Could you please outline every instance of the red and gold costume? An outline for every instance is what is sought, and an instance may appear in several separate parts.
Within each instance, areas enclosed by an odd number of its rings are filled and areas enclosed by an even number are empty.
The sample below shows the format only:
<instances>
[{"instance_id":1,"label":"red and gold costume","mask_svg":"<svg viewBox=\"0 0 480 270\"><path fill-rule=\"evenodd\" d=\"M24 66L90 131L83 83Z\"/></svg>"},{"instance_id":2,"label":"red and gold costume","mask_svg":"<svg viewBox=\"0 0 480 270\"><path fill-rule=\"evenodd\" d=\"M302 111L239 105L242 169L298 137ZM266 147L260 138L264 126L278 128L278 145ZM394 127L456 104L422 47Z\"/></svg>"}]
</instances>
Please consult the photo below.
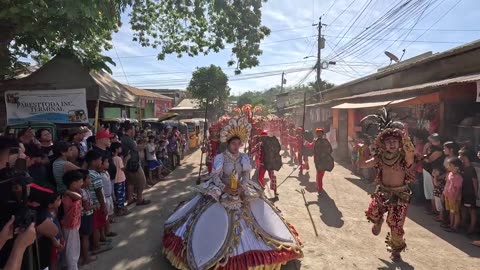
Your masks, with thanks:
<instances>
[{"instance_id":1,"label":"red and gold costume","mask_svg":"<svg viewBox=\"0 0 480 270\"><path fill-rule=\"evenodd\" d=\"M295 135L293 134L295 133L293 129L290 129L289 132L288 139L288 143L290 150L290 155L293 160L297 165L298 163L297 156L298 152L297 139Z\"/></svg>"},{"instance_id":2,"label":"red and gold costume","mask_svg":"<svg viewBox=\"0 0 480 270\"><path fill-rule=\"evenodd\" d=\"M406 245L404 237L405 232L403 228L411 195L412 194L408 185L415 181L415 175L413 163L414 157L414 147L410 139L406 130L404 132L396 127L400 123L389 120L390 116L387 110L383 109L384 115L375 115L375 118L383 117L380 123L380 130L382 130L374 142L375 150L375 154L373 158L367 161L363 159L358 161L362 168L375 167L377 174L375 181L378 185L375 192L372 195L372 200L368 208L365 212L368 220L374 224L372 231L375 235L379 235L384 219L384 215L387 214L386 221L390 229L386 241L388 249L392 254L392 260L398 260L401 258L400 253L406 249ZM386 171L391 175L403 175L403 181L399 179L402 184L397 186L392 186L384 182L388 180L391 182L392 178L383 178ZM394 151L388 150L385 144L386 140L393 140L399 142L400 148ZM382 127L382 123L388 124Z\"/></svg>"},{"instance_id":3,"label":"red and gold costume","mask_svg":"<svg viewBox=\"0 0 480 270\"><path fill-rule=\"evenodd\" d=\"M268 171L268 173L270 181L270 189L274 191L275 194L277 194L277 190L276 177L274 171L274 170L266 170L264 162L265 162L265 151L263 147L263 143L261 139L260 138L260 142L257 143L252 153L255 154L256 158L256 168L258 171L258 178L259 182L264 188L265 184L265 173ZM259 134L263 137L268 136L268 131L264 130Z\"/></svg>"},{"instance_id":4,"label":"red and gold costume","mask_svg":"<svg viewBox=\"0 0 480 270\"><path fill-rule=\"evenodd\" d=\"M297 133L295 137L296 138L297 154L297 160L299 164L300 168L300 174L303 174L303 170L309 170L309 159L304 150L304 141L305 141L303 133L304 133L304 129L302 127L298 127L297 129Z\"/></svg>"},{"instance_id":5,"label":"red and gold costume","mask_svg":"<svg viewBox=\"0 0 480 270\"><path fill-rule=\"evenodd\" d=\"M317 170L316 177L317 188L318 192L323 192L323 178L326 171L331 171L333 168L333 159L331 156L332 151L333 151L331 146L327 139L323 137L324 135L324 130L321 128L317 128L315 131L317 135L313 142L309 143L310 142L305 142L305 147L309 149L314 150L314 161Z\"/></svg>"}]
</instances>

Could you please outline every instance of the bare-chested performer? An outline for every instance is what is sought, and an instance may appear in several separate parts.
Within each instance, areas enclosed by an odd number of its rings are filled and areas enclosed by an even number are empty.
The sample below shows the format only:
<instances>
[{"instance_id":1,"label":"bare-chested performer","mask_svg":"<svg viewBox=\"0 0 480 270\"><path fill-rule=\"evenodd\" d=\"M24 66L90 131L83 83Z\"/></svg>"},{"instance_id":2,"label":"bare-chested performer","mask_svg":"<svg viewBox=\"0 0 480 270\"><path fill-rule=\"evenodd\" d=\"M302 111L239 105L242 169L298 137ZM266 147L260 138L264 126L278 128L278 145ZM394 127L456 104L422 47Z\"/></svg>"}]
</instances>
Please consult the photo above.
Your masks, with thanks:
<instances>
[{"instance_id":1,"label":"bare-chested performer","mask_svg":"<svg viewBox=\"0 0 480 270\"><path fill-rule=\"evenodd\" d=\"M390 229L386 241L389 252L391 252L391 259L395 261L401 260L401 253L406 247L403 228L406 217L411 194L408 184L415 181L415 175L412 169L414 161L414 147L408 135L408 129L399 122L394 122L386 108L382 108L382 113L374 116L378 121L380 132L375 141L375 153L373 158L366 160L363 158L358 161L361 168L376 168L377 172L377 176L375 180L378 185L375 192L372 195L372 200L366 212L367 219L373 223L372 233L379 236L384 219L384 214L387 213L386 221Z\"/></svg>"}]
</instances>

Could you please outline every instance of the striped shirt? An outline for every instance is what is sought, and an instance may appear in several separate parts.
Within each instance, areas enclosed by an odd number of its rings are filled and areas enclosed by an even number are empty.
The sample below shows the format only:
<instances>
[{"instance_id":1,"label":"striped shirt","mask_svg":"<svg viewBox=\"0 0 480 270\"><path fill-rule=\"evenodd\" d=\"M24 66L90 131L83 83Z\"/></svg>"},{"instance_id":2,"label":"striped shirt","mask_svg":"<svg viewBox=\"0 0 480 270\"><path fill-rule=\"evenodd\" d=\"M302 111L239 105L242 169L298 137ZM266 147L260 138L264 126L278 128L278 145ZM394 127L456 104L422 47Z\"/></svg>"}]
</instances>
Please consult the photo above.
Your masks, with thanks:
<instances>
[{"instance_id":1,"label":"striped shirt","mask_svg":"<svg viewBox=\"0 0 480 270\"><path fill-rule=\"evenodd\" d=\"M65 173L65 165L68 161L61 159L56 159L53 163L52 167L53 173L57 187L57 191L60 195L61 194L65 193L66 189L67 189L63 182L63 177Z\"/></svg>"}]
</instances>

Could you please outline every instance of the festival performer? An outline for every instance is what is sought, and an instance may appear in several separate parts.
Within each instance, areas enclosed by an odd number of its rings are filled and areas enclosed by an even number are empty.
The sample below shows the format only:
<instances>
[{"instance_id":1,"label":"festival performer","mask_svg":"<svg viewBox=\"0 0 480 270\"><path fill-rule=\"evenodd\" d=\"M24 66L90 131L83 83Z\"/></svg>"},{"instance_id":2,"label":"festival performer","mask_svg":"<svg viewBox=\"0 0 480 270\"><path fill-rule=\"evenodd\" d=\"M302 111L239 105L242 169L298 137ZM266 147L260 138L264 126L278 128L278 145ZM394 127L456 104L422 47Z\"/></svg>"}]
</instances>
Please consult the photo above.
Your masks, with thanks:
<instances>
[{"instance_id":1,"label":"festival performer","mask_svg":"<svg viewBox=\"0 0 480 270\"><path fill-rule=\"evenodd\" d=\"M301 127L297 127L296 141L297 149L297 157L298 163L300 167L300 172L301 176L303 174L303 170L309 170L309 160L304 147L304 137L303 132L304 134L304 129Z\"/></svg>"},{"instance_id":2,"label":"festival performer","mask_svg":"<svg viewBox=\"0 0 480 270\"><path fill-rule=\"evenodd\" d=\"M415 181L415 173L412 169L414 161L414 147L409 137L407 127L402 132L402 123L393 121L389 111L383 107L382 113L368 116L363 119L373 117L377 119L380 132L375 141L375 153L372 159L366 160L363 157L359 162L360 168L376 168L377 172L377 176L375 180L378 185L376 190L372 195L372 200L366 212L367 219L373 223L372 233L379 236L384 219L384 214L387 213L386 221L390 229L386 241L388 249L391 253L391 259L395 261L401 260L401 253L406 247L403 228L411 195L408 185Z\"/></svg>"},{"instance_id":3,"label":"festival performer","mask_svg":"<svg viewBox=\"0 0 480 270\"><path fill-rule=\"evenodd\" d=\"M270 189L274 191L275 199L278 199L277 186L276 177L274 171L278 171L282 165L282 160L280 154L281 147L279 141L275 136L269 137L267 132L269 131L265 130L261 132L260 142L258 142L253 151L257 156L258 160L260 160L260 165L256 168L258 171L258 181L264 188L265 184L265 174L267 171L269 176L270 182Z\"/></svg>"},{"instance_id":4,"label":"festival performer","mask_svg":"<svg viewBox=\"0 0 480 270\"><path fill-rule=\"evenodd\" d=\"M333 150L331 145L329 141L324 137L324 129L318 128L314 130L317 136L312 143L306 142L305 144L306 148L314 150L314 161L317 172L316 176L317 188L319 193L323 191L323 178L326 171L332 171L334 167L334 161L332 155Z\"/></svg>"},{"instance_id":5,"label":"festival performer","mask_svg":"<svg viewBox=\"0 0 480 270\"><path fill-rule=\"evenodd\" d=\"M289 129L288 142L290 150L290 153L291 163L292 161L296 164L298 164L297 159L297 149L296 142L297 144L297 139L295 135L295 132L293 128L291 128Z\"/></svg>"},{"instance_id":6,"label":"festival performer","mask_svg":"<svg viewBox=\"0 0 480 270\"><path fill-rule=\"evenodd\" d=\"M263 195L262 188L250 180L251 163L247 155L239 152L241 146L247 139L251 127L246 118L241 118L237 120L233 119L221 130L221 141L227 143L227 150L215 157L213 172L210 180L197 187L198 194L191 200L180 206L166 221L164 230L163 247L163 252L175 268L184 270L209 269L242 270L261 269L279 269L289 261L303 257L301 243L295 229L285 221L281 214Z\"/></svg>"},{"instance_id":7,"label":"festival performer","mask_svg":"<svg viewBox=\"0 0 480 270\"><path fill-rule=\"evenodd\" d=\"M207 147L208 148L203 151L207 151L207 164L209 175L212 171L213 165L213 161L217 153L217 152L219 145L219 140L220 136L219 132L220 132L219 128L217 124L213 124L209 129L209 135Z\"/></svg>"}]
</instances>

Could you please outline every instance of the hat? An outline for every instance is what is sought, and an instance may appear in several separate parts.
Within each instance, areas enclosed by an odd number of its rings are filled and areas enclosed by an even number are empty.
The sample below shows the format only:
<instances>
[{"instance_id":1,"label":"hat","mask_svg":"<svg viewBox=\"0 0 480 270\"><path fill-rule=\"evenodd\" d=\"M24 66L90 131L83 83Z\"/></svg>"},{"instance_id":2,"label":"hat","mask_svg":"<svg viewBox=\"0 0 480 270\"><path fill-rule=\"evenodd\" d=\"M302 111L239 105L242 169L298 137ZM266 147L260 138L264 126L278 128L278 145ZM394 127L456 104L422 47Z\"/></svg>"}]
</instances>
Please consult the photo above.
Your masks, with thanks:
<instances>
[{"instance_id":1,"label":"hat","mask_svg":"<svg viewBox=\"0 0 480 270\"><path fill-rule=\"evenodd\" d=\"M88 132L88 129L86 127L80 126L79 127L75 127L70 129L70 135L74 135Z\"/></svg>"},{"instance_id":2,"label":"hat","mask_svg":"<svg viewBox=\"0 0 480 270\"><path fill-rule=\"evenodd\" d=\"M432 134L427 138L430 140L436 141L440 141L440 135L438 133L434 133Z\"/></svg>"},{"instance_id":3,"label":"hat","mask_svg":"<svg viewBox=\"0 0 480 270\"><path fill-rule=\"evenodd\" d=\"M106 138L110 139L114 137L114 134L111 134L109 130L107 129L97 132L95 137L97 140Z\"/></svg>"},{"instance_id":4,"label":"hat","mask_svg":"<svg viewBox=\"0 0 480 270\"><path fill-rule=\"evenodd\" d=\"M316 133L320 132L324 132L324 129L322 128L316 128L315 131Z\"/></svg>"},{"instance_id":5,"label":"hat","mask_svg":"<svg viewBox=\"0 0 480 270\"><path fill-rule=\"evenodd\" d=\"M263 136L268 136L268 131L266 130L262 130L260 135Z\"/></svg>"}]
</instances>

